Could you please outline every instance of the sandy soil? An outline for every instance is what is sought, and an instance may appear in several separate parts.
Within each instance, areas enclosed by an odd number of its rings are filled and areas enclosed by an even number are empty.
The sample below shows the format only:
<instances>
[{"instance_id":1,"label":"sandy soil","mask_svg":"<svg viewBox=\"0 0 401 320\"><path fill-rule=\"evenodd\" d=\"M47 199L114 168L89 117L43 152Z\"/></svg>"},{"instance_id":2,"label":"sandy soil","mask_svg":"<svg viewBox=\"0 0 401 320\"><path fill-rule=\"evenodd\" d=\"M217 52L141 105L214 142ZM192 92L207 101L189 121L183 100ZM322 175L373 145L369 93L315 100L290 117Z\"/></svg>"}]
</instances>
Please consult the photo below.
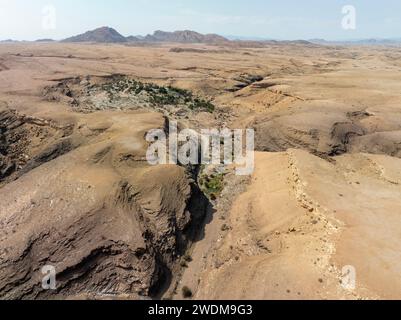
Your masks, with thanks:
<instances>
[{"instance_id":1,"label":"sandy soil","mask_svg":"<svg viewBox=\"0 0 401 320\"><path fill-rule=\"evenodd\" d=\"M367 299L374 298L397 299L400 286L398 280L401 272L399 243L399 212L400 180L388 181L385 176L400 177L400 160L395 160L387 156L374 156L365 154L341 156L335 165L302 151L290 149L287 153L257 153L257 169L247 190L234 203L230 215L230 229L209 257L196 298L203 299L283 299ZM357 290L345 290L341 284L343 266L354 266L357 273Z\"/></svg>"}]
</instances>

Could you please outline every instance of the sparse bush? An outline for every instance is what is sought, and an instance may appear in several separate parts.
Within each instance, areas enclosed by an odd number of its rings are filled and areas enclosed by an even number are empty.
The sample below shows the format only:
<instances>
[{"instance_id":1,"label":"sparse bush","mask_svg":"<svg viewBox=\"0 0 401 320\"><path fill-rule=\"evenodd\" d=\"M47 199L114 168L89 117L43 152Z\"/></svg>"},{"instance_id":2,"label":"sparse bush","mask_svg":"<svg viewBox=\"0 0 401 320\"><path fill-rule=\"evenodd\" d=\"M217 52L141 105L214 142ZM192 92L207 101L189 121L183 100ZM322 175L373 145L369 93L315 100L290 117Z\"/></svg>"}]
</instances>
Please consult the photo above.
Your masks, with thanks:
<instances>
[{"instance_id":1,"label":"sparse bush","mask_svg":"<svg viewBox=\"0 0 401 320\"><path fill-rule=\"evenodd\" d=\"M183 258L186 262L192 262L192 258L189 254L185 254Z\"/></svg>"},{"instance_id":2,"label":"sparse bush","mask_svg":"<svg viewBox=\"0 0 401 320\"><path fill-rule=\"evenodd\" d=\"M213 174L215 175L208 176L204 176L198 181L200 182L202 191L213 200L216 200L219 195L220 195L224 188L224 174Z\"/></svg>"},{"instance_id":3,"label":"sparse bush","mask_svg":"<svg viewBox=\"0 0 401 320\"><path fill-rule=\"evenodd\" d=\"M185 299L191 298L193 295L192 291L191 290L191 289L186 286L185 285L182 289L182 294Z\"/></svg>"},{"instance_id":4,"label":"sparse bush","mask_svg":"<svg viewBox=\"0 0 401 320\"><path fill-rule=\"evenodd\" d=\"M122 93L134 96L137 96L143 93L146 95L143 98L146 102L158 107L171 106L180 106L196 112L204 111L212 113L215 109L215 106L210 101L194 96L191 91L170 86L165 87L152 83L146 83L125 77L121 76L117 76L112 78L107 82L99 86L93 88L93 91L103 91L107 93L109 102L115 102L122 98Z\"/></svg>"},{"instance_id":5,"label":"sparse bush","mask_svg":"<svg viewBox=\"0 0 401 320\"><path fill-rule=\"evenodd\" d=\"M197 111L201 110L202 111L206 111L211 113L214 112L215 108L215 106L209 101L208 101L201 99L197 98L193 100L189 107L192 110Z\"/></svg>"},{"instance_id":6,"label":"sparse bush","mask_svg":"<svg viewBox=\"0 0 401 320\"><path fill-rule=\"evenodd\" d=\"M222 232L226 231L230 230L230 228L227 224L224 224L223 226L222 224L221 231L224 231Z\"/></svg>"}]
</instances>

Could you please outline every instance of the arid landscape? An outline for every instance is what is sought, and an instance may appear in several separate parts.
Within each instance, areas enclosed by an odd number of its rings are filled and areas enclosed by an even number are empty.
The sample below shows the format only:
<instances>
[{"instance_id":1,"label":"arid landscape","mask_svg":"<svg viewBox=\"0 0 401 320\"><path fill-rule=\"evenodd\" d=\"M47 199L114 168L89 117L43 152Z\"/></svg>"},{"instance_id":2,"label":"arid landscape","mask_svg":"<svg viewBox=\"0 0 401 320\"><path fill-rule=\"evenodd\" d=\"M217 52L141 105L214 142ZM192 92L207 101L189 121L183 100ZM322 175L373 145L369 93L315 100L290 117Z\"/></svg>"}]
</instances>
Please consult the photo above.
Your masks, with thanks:
<instances>
[{"instance_id":1,"label":"arid landscape","mask_svg":"<svg viewBox=\"0 0 401 320\"><path fill-rule=\"evenodd\" d=\"M306 41L227 41L216 35L172 34L156 33L148 39L121 40L113 31L102 29L112 37L107 43L76 43L94 40L86 34L80 41L0 43L0 299L302 299L401 299L401 46L323 45ZM146 159L148 144L144 136L152 129L166 129L171 121L178 121L180 128L255 129L255 170L251 176L236 176L232 165L221 171L212 166L150 165ZM41 267L52 264L57 271L57 290L43 290ZM356 288L345 287L343 269L352 266L356 273Z\"/></svg>"}]
</instances>

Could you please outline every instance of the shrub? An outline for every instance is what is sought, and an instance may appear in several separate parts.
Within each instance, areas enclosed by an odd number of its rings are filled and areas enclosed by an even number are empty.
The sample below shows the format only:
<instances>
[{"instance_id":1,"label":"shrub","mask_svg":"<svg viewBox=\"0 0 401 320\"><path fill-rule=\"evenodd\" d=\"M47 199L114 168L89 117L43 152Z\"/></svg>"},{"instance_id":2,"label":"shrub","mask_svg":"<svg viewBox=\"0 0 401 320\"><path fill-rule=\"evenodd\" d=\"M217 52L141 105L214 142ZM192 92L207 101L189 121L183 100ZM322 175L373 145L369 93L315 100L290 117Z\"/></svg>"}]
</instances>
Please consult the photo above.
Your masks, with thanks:
<instances>
[{"instance_id":1,"label":"shrub","mask_svg":"<svg viewBox=\"0 0 401 320\"><path fill-rule=\"evenodd\" d=\"M215 108L211 101L210 101L194 96L191 91L170 86L163 87L153 83L145 83L128 78L122 77L113 77L110 82L103 83L99 88L107 93L110 101L117 100L119 99L122 92L137 96L143 92L146 92L146 101L154 106L162 107L171 105L185 107L196 112L203 111L210 112L210 113L214 112Z\"/></svg>"},{"instance_id":2,"label":"shrub","mask_svg":"<svg viewBox=\"0 0 401 320\"><path fill-rule=\"evenodd\" d=\"M190 109L196 111L203 110L211 113L215 111L215 107L210 101L202 100L204 99L195 98L189 107Z\"/></svg>"},{"instance_id":3,"label":"shrub","mask_svg":"<svg viewBox=\"0 0 401 320\"><path fill-rule=\"evenodd\" d=\"M184 255L183 259L187 262L191 262L192 261L192 257L188 254Z\"/></svg>"},{"instance_id":4,"label":"shrub","mask_svg":"<svg viewBox=\"0 0 401 320\"><path fill-rule=\"evenodd\" d=\"M203 177L200 179L202 191L213 200L218 199L216 198L220 195L224 188L224 174L214 174L214 175Z\"/></svg>"},{"instance_id":5,"label":"shrub","mask_svg":"<svg viewBox=\"0 0 401 320\"><path fill-rule=\"evenodd\" d=\"M182 294L185 299L191 298L193 295L192 291L191 290L191 289L186 286L185 285L182 289Z\"/></svg>"}]
</instances>

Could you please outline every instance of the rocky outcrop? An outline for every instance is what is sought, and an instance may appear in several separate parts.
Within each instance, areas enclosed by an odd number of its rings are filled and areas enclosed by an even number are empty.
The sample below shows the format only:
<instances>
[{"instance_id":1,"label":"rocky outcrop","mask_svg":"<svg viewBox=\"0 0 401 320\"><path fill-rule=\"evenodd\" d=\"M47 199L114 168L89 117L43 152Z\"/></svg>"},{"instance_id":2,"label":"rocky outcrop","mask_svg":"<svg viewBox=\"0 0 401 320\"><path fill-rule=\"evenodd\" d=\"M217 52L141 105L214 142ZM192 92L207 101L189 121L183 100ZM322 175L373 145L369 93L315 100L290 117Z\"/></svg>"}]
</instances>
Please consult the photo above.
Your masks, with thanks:
<instances>
[{"instance_id":1,"label":"rocky outcrop","mask_svg":"<svg viewBox=\"0 0 401 320\"><path fill-rule=\"evenodd\" d=\"M132 36L124 37L114 29L109 27L103 27L86 32L82 34L65 39L61 42L84 42L107 43L145 42L165 42L188 43L221 43L228 42L229 40L216 34L203 34L193 31L188 30L180 31L168 32L157 30L152 35L148 35L144 37L140 36Z\"/></svg>"},{"instance_id":2,"label":"rocky outcrop","mask_svg":"<svg viewBox=\"0 0 401 320\"><path fill-rule=\"evenodd\" d=\"M152 297L170 280L171 272L193 237L194 227L202 223L207 201L202 195L187 170L178 166L148 166L145 157L147 145L143 138L147 130L164 126L163 116L155 114L112 114L113 122L107 122L111 115L99 113L88 117L76 127L87 139L86 143L69 152L44 162L24 174L17 180L9 183L0 189L0 299L101 298L105 296ZM42 287L43 275L41 271L44 266L53 266L56 271L56 290L47 290Z\"/></svg>"},{"instance_id":3,"label":"rocky outcrop","mask_svg":"<svg viewBox=\"0 0 401 320\"><path fill-rule=\"evenodd\" d=\"M187 30L181 31L168 32L157 30L159 31L155 31L153 35L149 35L144 38L145 41L156 42L166 42L189 43L212 43L227 42L228 40L221 36L214 34L206 34L206 35L198 33L194 31Z\"/></svg>"},{"instance_id":4,"label":"rocky outcrop","mask_svg":"<svg viewBox=\"0 0 401 320\"><path fill-rule=\"evenodd\" d=\"M331 111L324 114L318 114L305 108L296 114L292 114L288 112L278 112L277 114L256 120L253 125L256 130L256 150L274 152L284 151L290 148L297 148L307 150L313 154L324 158L337 156L342 154L363 152L375 154L384 154L400 158L401 153L400 134L400 125L390 117L384 118L362 110L347 112L340 110ZM398 119L399 115L398 110L394 115L394 119Z\"/></svg>"},{"instance_id":5,"label":"rocky outcrop","mask_svg":"<svg viewBox=\"0 0 401 320\"><path fill-rule=\"evenodd\" d=\"M43 163L55 158L73 149L75 143L71 137L71 126L62 127L44 119L28 117L8 108L0 108L0 184L17 178L23 172L27 172Z\"/></svg>"},{"instance_id":6,"label":"rocky outcrop","mask_svg":"<svg viewBox=\"0 0 401 320\"><path fill-rule=\"evenodd\" d=\"M109 43L122 43L127 42L127 39L115 30L115 29L107 27L103 27L87 32L86 33L71 37L64 40L61 42L88 42Z\"/></svg>"}]
</instances>

